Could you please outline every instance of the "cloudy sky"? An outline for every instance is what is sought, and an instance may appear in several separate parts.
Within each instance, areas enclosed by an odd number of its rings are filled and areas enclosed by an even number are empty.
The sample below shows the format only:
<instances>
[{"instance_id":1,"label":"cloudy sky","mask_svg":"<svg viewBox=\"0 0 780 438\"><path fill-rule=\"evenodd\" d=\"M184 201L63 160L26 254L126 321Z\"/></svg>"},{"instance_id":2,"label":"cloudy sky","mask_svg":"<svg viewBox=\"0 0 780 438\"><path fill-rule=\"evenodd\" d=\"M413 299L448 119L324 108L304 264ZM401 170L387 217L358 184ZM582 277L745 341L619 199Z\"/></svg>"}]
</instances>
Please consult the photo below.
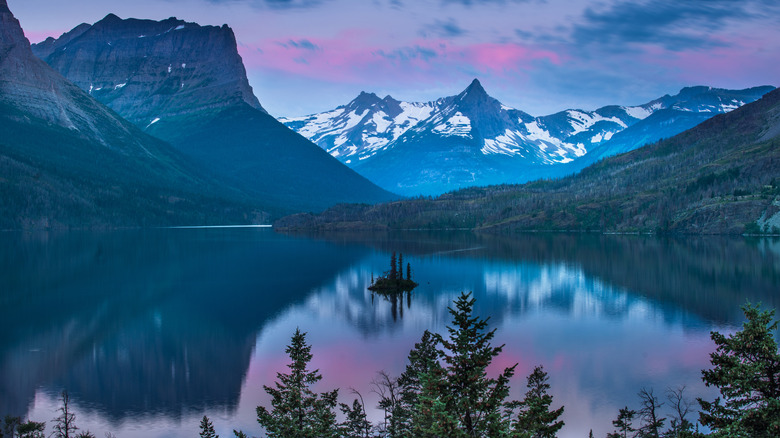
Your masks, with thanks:
<instances>
[{"instance_id":1,"label":"cloudy sky","mask_svg":"<svg viewBox=\"0 0 780 438\"><path fill-rule=\"evenodd\" d=\"M544 115L568 108L594 109L607 104L640 104L692 84L737 89L760 85L780 85L780 2L774 0L365 0L55 0L7 0L32 42L59 35L83 22L93 23L112 12L123 18L165 19L172 16L202 24L228 24L234 29L252 86L264 107L276 116L294 116L323 111L351 101L362 90L410 101L425 101L458 93L477 77L489 93L504 103L535 115Z\"/></svg>"}]
</instances>

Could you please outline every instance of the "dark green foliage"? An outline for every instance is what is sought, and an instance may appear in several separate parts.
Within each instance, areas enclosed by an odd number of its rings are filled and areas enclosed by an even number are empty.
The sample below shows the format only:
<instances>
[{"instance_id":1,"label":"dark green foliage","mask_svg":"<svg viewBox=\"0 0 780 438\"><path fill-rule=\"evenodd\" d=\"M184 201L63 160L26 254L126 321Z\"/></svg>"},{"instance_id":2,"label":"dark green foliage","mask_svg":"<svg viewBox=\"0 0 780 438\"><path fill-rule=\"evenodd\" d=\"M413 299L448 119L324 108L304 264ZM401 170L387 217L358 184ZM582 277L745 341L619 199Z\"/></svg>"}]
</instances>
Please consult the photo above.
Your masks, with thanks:
<instances>
[{"instance_id":1,"label":"dark green foliage","mask_svg":"<svg viewBox=\"0 0 780 438\"><path fill-rule=\"evenodd\" d=\"M79 432L76 436L76 438L96 438L96 436L94 434L87 430L88 431Z\"/></svg>"},{"instance_id":2,"label":"dark green foliage","mask_svg":"<svg viewBox=\"0 0 780 438\"><path fill-rule=\"evenodd\" d=\"M45 422L40 422L29 421L20 424L17 429L17 438L45 438Z\"/></svg>"},{"instance_id":3,"label":"dark green foliage","mask_svg":"<svg viewBox=\"0 0 780 438\"><path fill-rule=\"evenodd\" d=\"M778 330L778 321L773 321L774 311L760 311L759 307L748 304L742 308L747 319L740 331L728 337L713 331L710 336L717 346L716 351L710 355L713 368L702 372L702 379L707 386L716 386L722 395L713 402L698 400L701 407L700 422L716 431L719 436L746 436L757 437L780 436L780 354L773 334Z\"/></svg>"},{"instance_id":4,"label":"dark green foliage","mask_svg":"<svg viewBox=\"0 0 780 438\"><path fill-rule=\"evenodd\" d=\"M12 438L21 422L21 419L22 418L8 415L5 416L2 429L0 429L0 438L7 437Z\"/></svg>"},{"instance_id":5,"label":"dark green foliage","mask_svg":"<svg viewBox=\"0 0 780 438\"><path fill-rule=\"evenodd\" d=\"M428 414L437 410L434 404L443 389L442 375L443 371L438 361L440 356L435 335L426 330L419 341L409 353L407 366L399 378L400 394L399 401L392 412L392 423L394 436L415 436L413 432L420 433L424 430L430 430L433 425L433 417Z\"/></svg>"},{"instance_id":6,"label":"dark green foliage","mask_svg":"<svg viewBox=\"0 0 780 438\"><path fill-rule=\"evenodd\" d=\"M61 414L53 420L54 423L52 436L56 438L68 438L75 437L78 429L75 424L75 415L72 411L70 405L70 398L66 390L61 393L61 406L58 410Z\"/></svg>"},{"instance_id":7,"label":"dark green foliage","mask_svg":"<svg viewBox=\"0 0 780 438\"><path fill-rule=\"evenodd\" d=\"M513 375L517 365L507 368L496 378L487 377L487 368L495 357L502 352L503 346L493 347L491 341L495 334L495 330L486 331L488 320L473 316L473 308L475 301L470 294L462 293L449 311L453 318L453 326L448 326L449 338L436 335L438 343L441 347L440 354L444 365L441 378L431 372L424 381L423 387L430 386L432 390L430 394L423 393L428 399L434 412L439 408L445 408L446 418L445 424L451 423L456 424L459 430L469 436L503 436L509 428L509 419L507 415L509 388L509 381Z\"/></svg>"},{"instance_id":8,"label":"dark green foliage","mask_svg":"<svg viewBox=\"0 0 780 438\"><path fill-rule=\"evenodd\" d=\"M339 425L339 436L345 438L369 438L372 426L367 417L363 404L360 400L355 399L351 407L345 404L340 404L340 409L345 416L345 421Z\"/></svg>"},{"instance_id":9,"label":"dark green foliage","mask_svg":"<svg viewBox=\"0 0 780 438\"><path fill-rule=\"evenodd\" d=\"M200 423L200 432L199 434L200 438L218 438L218 436L215 432L213 425L207 416L204 415Z\"/></svg>"},{"instance_id":10,"label":"dark green foliage","mask_svg":"<svg viewBox=\"0 0 780 438\"><path fill-rule=\"evenodd\" d=\"M633 427L633 421L637 412L626 407L620 409L617 419L612 422L614 427L616 428L615 432L607 434L607 438L627 438L636 436L633 433L637 431Z\"/></svg>"},{"instance_id":11,"label":"dark green foliage","mask_svg":"<svg viewBox=\"0 0 780 438\"><path fill-rule=\"evenodd\" d=\"M257 407L258 422L264 427L269 437L288 438L323 438L335 436L337 430L335 412L338 390L315 395L310 387L322 379L318 370L308 370L308 364L312 358L311 347L305 342L305 334L297 329L286 351L290 358L289 373L277 373L277 381L274 387L264 386L265 391L272 397L271 403L272 407L271 412L261 405Z\"/></svg>"},{"instance_id":12,"label":"dark green foliage","mask_svg":"<svg viewBox=\"0 0 780 438\"><path fill-rule=\"evenodd\" d=\"M248 438L246 434L242 431L236 430L234 428L233 432L235 437L238 438Z\"/></svg>"},{"instance_id":13,"label":"dark green foliage","mask_svg":"<svg viewBox=\"0 0 780 438\"><path fill-rule=\"evenodd\" d=\"M528 389L524 399L519 404L520 412L513 426L515 436L526 438L553 438L564 425L564 421L558 421L564 410L563 406L551 412L552 396L547 393L550 387L548 382L549 378L542 366L537 366L527 380Z\"/></svg>"}]
</instances>

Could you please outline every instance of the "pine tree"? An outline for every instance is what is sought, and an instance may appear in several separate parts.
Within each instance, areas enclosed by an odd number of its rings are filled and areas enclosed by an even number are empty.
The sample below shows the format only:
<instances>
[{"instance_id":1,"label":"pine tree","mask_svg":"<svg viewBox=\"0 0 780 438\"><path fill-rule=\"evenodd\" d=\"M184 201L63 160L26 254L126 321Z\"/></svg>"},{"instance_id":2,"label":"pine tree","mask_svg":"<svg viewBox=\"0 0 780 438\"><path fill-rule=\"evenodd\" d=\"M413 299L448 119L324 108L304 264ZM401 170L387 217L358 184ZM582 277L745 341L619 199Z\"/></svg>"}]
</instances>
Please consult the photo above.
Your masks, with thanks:
<instances>
[{"instance_id":1,"label":"pine tree","mask_svg":"<svg viewBox=\"0 0 780 438\"><path fill-rule=\"evenodd\" d=\"M40 422L28 421L19 425L16 431L16 436L19 438L45 438L45 422Z\"/></svg>"},{"instance_id":2,"label":"pine tree","mask_svg":"<svg viewBox=\"0 0 780 438\"><path fill-rule=\"evenodd\" d=\"M205 414L200 423L200 435L199 433L200 438L220 438L216 434L213 425L209 419Z\"/></svg>"},{"instance_id":3,"label":"pine tree","mask_svg":"<svg viewBox=\"0 0 780 438\"><path fill-rule=\"evenodd\" d=\"M391 256L391 270L389 276L389 280L395 281L397 278L398 274L396 253L394 251Z\"/></svg>"},{"instance_id":4,"label":"pine tree","mask_svg":"<svg viewBox=\"0 0 780 438\"><path fill-rule=\"evenodd\" d=\"M633 421L636 415L636 411L630 410L627 406L620 409L617 419L612 421L613 425L616 429L616 431L607 435L608 438L625 438L634 437L633 432L637 431L633 427Z\"/></svg>"},{"instance_id":5,"label":"pine tree","mask_svg":"<svg viewBox=\"0 0 780 438\"><path fill-rule=\"evenodd\" d=\"M441 395L441 401L445 403L447 414L456 421L459 428L468 436L503 436L509 429L509 419L505 412L511 404L506 400L509 394L509 381L513 375L517 365L507 368L495 379L487 376L487 368L495 357L502 352L503 346L493 347L490 343L495 334L495 330L486 331L488 320L472 316L475 300L470 294L463 293L455 302L455 308L448 308L453 318L453 326L448 326L449 338L445 339L437 334L438 344L442 346L440 353L445 365L443 372L444 391Z\"/></svg>"},{"instance_id":6,"label":"pine tree","mask_svg":"<svg viewBox=\"0 0 780 438\"><path fill-rule=\"evenodd\" d=\"M407 271L407 280L412 280L411 274L411 270L410 263L407 263L406 269Z\"/></svg>"},{"instance_id":7,"label":"pine tree","mask_svg":"<svg viewBox=\"0 0 780 438\"><path fill-rule=\"evenodd\" d=\"M322 377L317 370L310 371L307 367L312 358L311 347L306 344L305 335L297 329L286 351L290 358L289 373L277 373L277 380L274 387L264 386L265 391L270 395L272 408L270 412L263 406L257 406L258 422L264 427L269 437L290 438L326 438L337 434L335 410L338 390L317 395L311 390L311 386L320 381Z\"/></svg>"},{"instance_id":8,"label":"pine tree","mask_svg":"<svg viewBox=\"0 0 780 438\"><path fill-rule=\"evenodd\" d=\"M403 254L401 253L399 253L398 266L398 280L403 280Z\"/></svg>"},{"instance_id":9,"label":"pine tree","mask_svg":"<svg viewBox=\"0 0 780 438\"><path fill-rule=\"evenodd\" d=\"M550 412L550 407L552 403L552 396L548 394L550 386L548 382L549 378L542 366L537 366L527 379L528 390L523 401L519 402L520 413L514 425L514 431L517 437L540 438L554 438L556 434L564 425L564 421L557 421L564 411L563 407Z\"/></svg>"},{"instance_id":10,"label":"pine tree","mask_svg":"<svg viewBox=\"0 0 780 438\"><path fill-rule=\"evenodd\" d=\"M4 419L4 422L2 430L0 430L0 438L5 437L12 438L15 434L16 429L21 423L21 417L6 415Z\"/></svg>"},{"instance_id":11,"label":"pine tree","mask_svg":"<svg viewBox=\"0 0 780 438\"><path fill-rule=\"evenodd\" d=\"M398 390L398 400L392 405L391 416L388 422L389 435L391 438L398 437L417 436L413 433L414 414L418 409L421 395L424 391L422 379L427 375L442 376L442 370L438 363L439 353L437 347L435 335L426 329L421 339L408 354L408 363L405 370L397 380ZM426 424L430 422L430 417L417 419ZM433 383L428 388L438 392L438 387ZM420 432L427 427L418 424Z\"/></svg>"},{"instance_id":12,"label":"pine tree","mask_svg":"<svg viewBox=\"0 0 780 438\"><path fill-rule=\"evenodd\" d=\"M61 414L53 420L54 422L54 429L52 436L59 438L70 438L75 437L77 428L75 424L75 414L71 411L69 395L66 390L61 393L61 399L62 405L58 410Z\"/></svg>"},{"instance_id":13,"label":"pine tree","mask_svg":"<svg viewBox=\"0 0 780 438\"><path fill-rule=\"evenodd\" d=\"M748 304L742 308L747 320L740 331L727 337L717 332L712 332L711 337L718 347L710 356L713 369L702 371L702 379L707 386L714 386L718 388L723 399L719 397L713 402L698 399L701 406L700 421L702 425L708 426L724 435L736 436L743 435L754 437L773 436L780 436L780 355L773 333L778 330L778 321L773 321L774 311L760 311L759 307Z\"/></svg>"},{"instance_id":14,"label":"pine tree","mask_svg":"<svg viewBox=\"0 0 780 438\"><path fill-rule=\"evenodd\" d=\"M345 404L340 404L340 409L345 416L345 421L340 424L340 437L347 438L369 438L372 425L368 420L363 404L357 399L355 399L351 407Z\"/></svg>"}]
</instances>

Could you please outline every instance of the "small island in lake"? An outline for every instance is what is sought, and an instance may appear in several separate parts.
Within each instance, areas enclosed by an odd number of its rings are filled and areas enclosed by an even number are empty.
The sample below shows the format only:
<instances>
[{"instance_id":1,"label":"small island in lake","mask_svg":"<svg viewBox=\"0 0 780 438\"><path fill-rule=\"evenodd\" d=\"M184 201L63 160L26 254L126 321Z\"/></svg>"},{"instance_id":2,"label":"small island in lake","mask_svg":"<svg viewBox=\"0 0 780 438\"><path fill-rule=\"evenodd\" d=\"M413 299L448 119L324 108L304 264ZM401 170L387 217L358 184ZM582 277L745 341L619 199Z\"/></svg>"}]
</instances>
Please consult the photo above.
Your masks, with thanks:
<instances>
[{"instance_id":1,"label":"small island in lake","mask_svg":"<svg viewBox=\"0 0 780 438\"><path fill-rule=\"evenodd\" d=\"M406 292L410 292L419 285L411 279L411 267L408 262L406 266L406 278L404 278L403 265L403 256L401 253L397 259L394 251L391 257L391 266L390 271L386 272L382 275L375 279L372 278L372 284L367 289L382 294L393 294Z\"/></svg>"}]
</instances>

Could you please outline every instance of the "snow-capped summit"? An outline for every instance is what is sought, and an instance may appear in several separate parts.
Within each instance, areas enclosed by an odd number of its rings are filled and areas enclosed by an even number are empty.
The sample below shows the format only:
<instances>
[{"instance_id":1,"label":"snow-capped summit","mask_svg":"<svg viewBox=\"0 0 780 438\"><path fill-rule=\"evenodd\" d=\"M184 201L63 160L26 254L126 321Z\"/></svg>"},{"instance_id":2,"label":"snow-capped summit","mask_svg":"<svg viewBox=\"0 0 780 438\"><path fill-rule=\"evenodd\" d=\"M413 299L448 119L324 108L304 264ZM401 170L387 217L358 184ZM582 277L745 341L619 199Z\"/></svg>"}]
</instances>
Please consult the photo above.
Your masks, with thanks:
<instances>
[{"instance_id":1,"label":"snow-capped summit","mask_svg":"<svg viewBox=\"0 0 780 438\"><path fill-rule=\"evenodd\" d=\"M332 111L299 118L280 119L285 124L324 148L335 157L386 189L406 195L435 194L470 185L524 182L531 178L560 176L573 172L598 159L633 149L665 137L669 137L690 128L716 114L729 111L759 98L774 87L760 87L734 91L701 86L684 88L675 96L668 95L639 106L608 106L592 111L569 109L548 116L536 117L505 105L488 94L478 79L474 79L466 89L457 95L423 103L400 102L389 96L382 99L372 93L363 92L353 101Z\"/></svg>"}]
</instances>

